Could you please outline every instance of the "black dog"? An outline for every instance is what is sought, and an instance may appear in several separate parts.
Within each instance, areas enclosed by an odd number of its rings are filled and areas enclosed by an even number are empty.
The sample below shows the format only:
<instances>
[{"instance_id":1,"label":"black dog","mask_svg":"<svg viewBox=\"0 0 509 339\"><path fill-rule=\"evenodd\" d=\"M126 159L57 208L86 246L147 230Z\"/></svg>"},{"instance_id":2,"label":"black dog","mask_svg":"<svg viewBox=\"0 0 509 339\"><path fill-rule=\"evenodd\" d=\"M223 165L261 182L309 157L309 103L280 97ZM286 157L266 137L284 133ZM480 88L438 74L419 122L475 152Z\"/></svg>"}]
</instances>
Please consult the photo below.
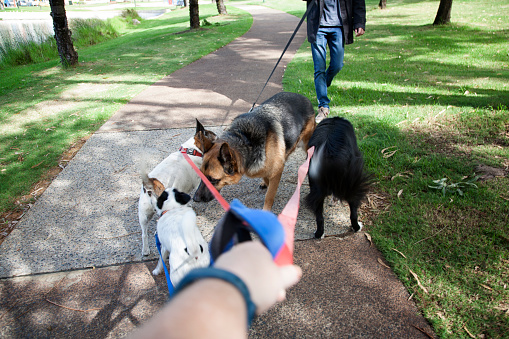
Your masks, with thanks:
<instances>
[{"instance_id":1,"label":"black dog","mask_svg":"<svg viewBox=\"0 0 509 339\"><path fill-rule=\"evenodd\" d=\"M315 150L310 162L308 175L310 188L310 192L306 197L306 202L308 206L315 214L317 225L317 229L315 233L315 238L322 238L324 231L323 204L326 197L332 194L335 198L348 202L350 209L350 216L352 227L356 233L362 228L362 224L358 222L357 212L361 202L366 196L370 183L370 176L363 170L364 164L363 157L357 145L354 129L350 122L344 118L334 117L323 120L316 128L308 143L308 147L315 146Z\"/></svg>"}]
</instances>

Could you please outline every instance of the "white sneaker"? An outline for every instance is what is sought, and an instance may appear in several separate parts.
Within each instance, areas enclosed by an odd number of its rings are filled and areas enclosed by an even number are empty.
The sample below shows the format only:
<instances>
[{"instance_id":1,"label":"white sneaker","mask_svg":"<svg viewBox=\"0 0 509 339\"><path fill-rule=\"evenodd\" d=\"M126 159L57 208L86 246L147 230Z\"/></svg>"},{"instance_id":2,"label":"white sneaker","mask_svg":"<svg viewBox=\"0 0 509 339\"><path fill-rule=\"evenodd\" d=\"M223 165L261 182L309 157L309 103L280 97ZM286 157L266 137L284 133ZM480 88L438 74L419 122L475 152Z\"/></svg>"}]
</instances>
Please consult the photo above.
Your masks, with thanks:
<instances>
[{"instance_id":1,"label":"white sneaker","mask_svg":"<svg viewBox=\"0 0 509 339\"><path fill-rule=\"evenodd\" d=\"M329 115L329 108L323 107L319 107L317 116L316 116L315 120L317 124L319 123Z\"/></svg>"}]
</instances>

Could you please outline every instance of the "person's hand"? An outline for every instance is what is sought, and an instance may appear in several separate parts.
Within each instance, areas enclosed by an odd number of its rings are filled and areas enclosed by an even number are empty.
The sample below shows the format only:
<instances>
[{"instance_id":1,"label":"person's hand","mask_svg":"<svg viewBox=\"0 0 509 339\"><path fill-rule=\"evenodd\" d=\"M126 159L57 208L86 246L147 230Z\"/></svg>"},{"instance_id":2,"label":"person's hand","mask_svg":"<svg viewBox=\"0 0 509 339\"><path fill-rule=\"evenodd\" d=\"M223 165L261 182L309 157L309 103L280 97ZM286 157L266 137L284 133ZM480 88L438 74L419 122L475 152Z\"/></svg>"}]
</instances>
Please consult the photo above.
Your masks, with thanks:
<instances>
[{"instance_id":1,"label":"person's hand","mask_svg":"<svg viewBox=\"0 0 509 339\"><path fill-rule=\"evenodd\" d=\"M284 301L286 294L286 289L292 286L298 282L302 275L302 270L297 265L291 265L280 267L276 266L269 251L264 246L260 241L248 241L235 246L229 251L220 256L213 266L231 272L238 276L245 283L249 290L252 300L257 307L256 313L261 314L267 310L278 301Z\"/></svg>"},{"instance_id":2,"label":"person's hand","mask_svg":"<svg viewBox=\"0 0 509 339\"><path fill-rule=\"evenodd\" d=\"M356 34L356 37L363 35L365 32L365 31L362 27L358 27L360 28L357 28L354 30Z\"/></svg>"}]
</instances>

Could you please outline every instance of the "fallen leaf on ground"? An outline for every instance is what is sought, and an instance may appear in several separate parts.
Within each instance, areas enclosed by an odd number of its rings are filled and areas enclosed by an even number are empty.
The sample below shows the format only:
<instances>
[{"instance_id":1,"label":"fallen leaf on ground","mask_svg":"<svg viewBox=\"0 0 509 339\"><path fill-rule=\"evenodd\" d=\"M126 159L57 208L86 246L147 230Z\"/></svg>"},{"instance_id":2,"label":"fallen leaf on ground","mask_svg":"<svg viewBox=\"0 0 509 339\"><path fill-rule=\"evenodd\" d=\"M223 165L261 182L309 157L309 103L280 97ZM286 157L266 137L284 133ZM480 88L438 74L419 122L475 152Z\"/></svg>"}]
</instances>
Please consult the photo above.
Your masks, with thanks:
<instances>
[{"instance_id":1,"label":"fallen leaf on ground","mask_svg":"<svg viewBox=\"0 0 509 339\"><path fill-rule=\"evenodd\" d=\"M394 248L391 249L398 253L405 258L407 258L403 253L398 250Z\"/></svg>"},{"instance_id":2,"label":"fallen leaf on ground","mask_svg":"<svg viewBox=\"0 0 509 339\"><path fill-rule=\"evenodd\" d=\"M387 268L390 269L390 267L383 262L382 259L378 258L377 259L378 263Z\"/></svg>"},{"instance_id":3,"label":"fallen leaf on ground","mask_svg":"<svg viewBox=\"0 0 509 339\"><path fill-rule=\"evenodd\" d=\"M371 234L365 233L364 233L367 239L370 243L370 248L372 245L372 239L370 235Z\"/></svg>"},{"instance_id":4,"label":"fallen leaf on ground","mask_svg":"<svg viewBox=\"0 0 509 339\"><path fill-rule=\"evenodd\" d=\"M422 285L416 273L414 273L410 268L409 270L410 272L417 282L418 286L426 293L428 293L427 289Z\"/></svg>"}]
</instances>

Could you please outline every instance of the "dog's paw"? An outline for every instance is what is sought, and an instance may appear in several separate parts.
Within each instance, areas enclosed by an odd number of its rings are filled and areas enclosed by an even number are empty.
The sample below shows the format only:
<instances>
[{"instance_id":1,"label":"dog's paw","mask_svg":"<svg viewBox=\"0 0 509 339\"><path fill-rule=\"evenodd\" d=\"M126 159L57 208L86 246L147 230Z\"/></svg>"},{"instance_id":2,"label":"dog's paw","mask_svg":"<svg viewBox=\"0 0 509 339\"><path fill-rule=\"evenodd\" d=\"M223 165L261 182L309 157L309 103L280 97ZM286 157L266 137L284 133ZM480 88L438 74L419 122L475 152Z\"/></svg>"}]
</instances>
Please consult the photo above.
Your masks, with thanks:
<instances>
[{"instance_id":1,"label":"dog's paw","mask_svg":"<svg viewBox=\"0 0 509 339\"><path fill-rule=\"evenodd\" d=\"M324 232L322 232L316 231L314 235L315 239L323 239L325 236Z\"/></svg>"},{"instance_id":2,"label":"dog's paw","mask_svg":"<svg viewBox=\"0 0 509 339\"><path fill-rule=\"evenodd\" d=\"M150 253L150 248L143 248L142 251L142 256L148 256Z\"/></svg>"},{"instance_id":3,"label":"dog's paw","mask_svg":"<svg viewBox=\"0 0 509 339\"><path fill-rule=\"evenodd\" d=\"M357 228L356 225L352 225L352 227L354 231L354 232L358 232L362 230L363 226L362 222L358 222L357 224Z\"/></svg>"},{"instance_id":4,"label":"dog's paw","mask_svg":"<svg viewBox=\"0 0 509 339\"><path fill-rule=\"evenodd\" d=\"M153 270L152 273L155 277L156 276L160 274L161 274L162 271L163 270L156 267L157 268Z\"/></svg>"}]
</instances>

